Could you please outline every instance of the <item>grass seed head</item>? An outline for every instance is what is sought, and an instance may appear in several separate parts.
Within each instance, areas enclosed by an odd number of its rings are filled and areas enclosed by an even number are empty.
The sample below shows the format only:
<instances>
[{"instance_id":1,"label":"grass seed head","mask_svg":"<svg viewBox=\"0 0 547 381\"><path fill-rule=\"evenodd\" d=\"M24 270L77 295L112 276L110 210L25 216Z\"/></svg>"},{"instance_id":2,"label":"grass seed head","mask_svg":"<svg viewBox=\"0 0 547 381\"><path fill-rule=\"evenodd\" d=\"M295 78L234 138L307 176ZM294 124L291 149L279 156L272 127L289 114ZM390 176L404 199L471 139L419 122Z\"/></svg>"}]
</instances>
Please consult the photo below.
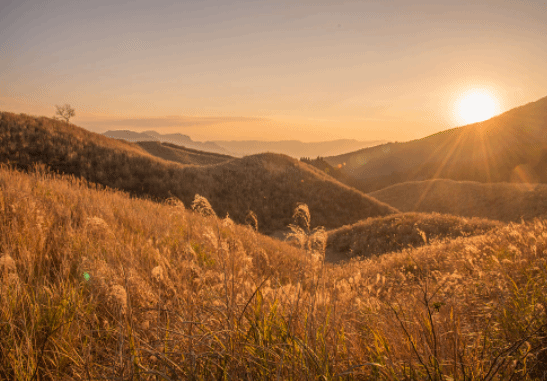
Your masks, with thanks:
<instances>
[{"instance_id":1,"label":"grass seed head","mask_svg":"<svg viewBox=\"0 0 547 381\"><path fill-rule=\"evenodd\" d=\"M159 266L157 266L153 268L151 272L152 276L152 278L158 282L162 281L164 277L162 268Z\"/></svg>"},{"instance_id":2,"label":"grass seed head","mask_svg":"<svg viewBox=\"0 0 547 381\"><path fill-rule=\"evenodd\" d=\"M309 231L310 227L310 222L311 218L308 206L304 203L299 203L295 209L293 215L294 222L296 226L299 226L307 232Z\"/></svg>"},{"instance_id":3,"label":"grass seed head","mask_svg":"<svg viewBox=\"0 0 547 381\"><path fill-rule=\"evenodd\" d=\"M87 225L93 227L95 227L108 228L108 224L101 218L96 216L92 217L87 218Z\"/></svg>"},{"instance_id":4,"label":"grass seed head","mask_svg":"<svg viewBox=\"0 0 547 381\"><path fill-rule=\"evenodd\" d=\"M119 310L123 316L125 315L127 308L127 295L126 291L124 287L120 285L115 285L110 287L108 297L109 302L111 306Z\"/></svg>"},{"instance_id":5,"label":"grass seed head","mask_svg":"<svg viewBox=\"0 0 547 381\"><path fill-rule=\"evenodd\" d=\"M7 275L11 273L16 273L17 269L16 268L16 264L12 257L10 255L6 254L0 257L0 275L6 274Z\"/></svg>"},{"instance_id":6,"label":"grass seed head","mask_svg":"<svg viewBox=\"0 0 547 381\"><path fill-rule=\"evenodd\" d=\"M216 214L213 209L208 200L204 197L198 194L196 194L194 198L194 200L192 204L192 209L202 215L207 217L208 216L216 216Z\"/></svg>"}]
</instances>

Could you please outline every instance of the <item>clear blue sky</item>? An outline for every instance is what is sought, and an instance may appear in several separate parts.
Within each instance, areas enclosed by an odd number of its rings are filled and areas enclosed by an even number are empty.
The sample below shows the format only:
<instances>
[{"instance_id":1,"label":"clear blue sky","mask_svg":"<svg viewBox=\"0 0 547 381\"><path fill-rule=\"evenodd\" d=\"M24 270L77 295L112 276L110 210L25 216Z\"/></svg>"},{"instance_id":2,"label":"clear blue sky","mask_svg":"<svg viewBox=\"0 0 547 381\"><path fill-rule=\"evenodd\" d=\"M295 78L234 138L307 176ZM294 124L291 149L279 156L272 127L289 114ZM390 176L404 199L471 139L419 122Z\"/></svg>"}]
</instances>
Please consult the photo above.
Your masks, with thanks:
<instances>
[{"instance_id":1,"label":"clear blue sky","mask_svg":"<svg viewBox=\"0 0 547 381\"><path fill-rule=\"evenodd\" d=\"M405 140L416 138L464 123L456 110L463 94L473 89L485 91L495 99L498 112L547 96L547 6L545 1L404 1L207 1L0 0L0 110L52 116L55 104L70 103L76 110L75 123L97 132L109 129L156 129L161 132L181 132L199 140L222 139L296 139L314 141L338 138Z\"/></svg>"}]
</instances>

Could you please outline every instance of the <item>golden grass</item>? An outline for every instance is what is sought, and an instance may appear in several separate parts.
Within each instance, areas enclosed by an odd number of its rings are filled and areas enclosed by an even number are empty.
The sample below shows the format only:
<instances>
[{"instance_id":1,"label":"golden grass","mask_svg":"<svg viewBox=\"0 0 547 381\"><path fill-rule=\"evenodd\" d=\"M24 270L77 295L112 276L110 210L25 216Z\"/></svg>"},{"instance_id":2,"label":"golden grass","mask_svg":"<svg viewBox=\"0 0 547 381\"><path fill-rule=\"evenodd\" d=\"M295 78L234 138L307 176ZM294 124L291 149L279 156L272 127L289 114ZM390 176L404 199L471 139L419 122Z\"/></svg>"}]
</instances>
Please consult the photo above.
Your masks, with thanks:
<instances>
[{"instance_id":1,"label":"golden grass","mask_svg":"<svg viewBox=\"0 0 547 381\"><path fill-rule=\"evenodd\" d=\"M500 222L476 218L468 219L456 216L434 213L430 214L422 213L403 213L382 217L370 218L359 222L329 231L326 249L326 260L335 262L341 260L346 260L355 257L370 257L420 246L443 240L482 234L496 227L502 226Z\"/></svg>"},{"instance_id":2,"label":"golden grass","mask_svg":"<svg viewBox=\"0 0 547 381\"><path fill-rule=\"evenodd\" d=\"M176 197L189 206L197 193L207 198L217 215L224 216L228 215L236 222L243 223L249 211L255 211L259 230L265 233L272 233L286 228L291 220L292 211L298 203L307 203L313 216L312 225L333 228L368 217L395 213L397 210L337 181L319 170L284 155L268 154L256 155L205 166L185 165L152 156L136 144L119 141L86 131L76 126L50 119L5 113L0 114L0 162L8 161L25 170L36 163L44 163L53 170L82 177L89 181L129 192L133 195L160 200Z\"/></svg>"},{"instance_id":3,"label":"golden grass","mask_svg":"<svg viewBox=\"0 0 547 381\"><path fill-rule=\"evenodd\" d=\"M478 217L504 221L518 222L522 219L526 220L547 215L547 184L482 183L467 181L456 181L444 179L432 180L401 183L370 193L372 197L394 206L403 212L434 212L450 214L468 217Z\"/></svg>"},{"instance_id":4,"label":"golden grass","mask_svg":"<svg viewBox=\"0 0 547 381\"><path fill-rule=\"evenodd\" d=\"M204 324L222 325L227 322L218 321L227 311L214 312L224 303L226 287L235 299L229 301L235 307L243 298L251 295L257 282L261 282L265 273L279 280L286 278L279 271L301 267L297 249L251 232L250 228L236 225L228 219L207 218L186 211L180 203L159 204L151 201L131 199L125 193L91 189L82 181L75 178L54 178L38 173L29 175L3 169L0 173L1 198L0 250L4 270L0 321L10 325L2 325L0 379L29 379L37 368L44 378L56 379L60 375L86 379L88 373L112 377L118 372L126 372L133 345L143 344L124 340L137 340L136 331L148 342L142 349L145 363L153 355L160 357L171 344L166 335L178 338L195 332L196 338L185 338L187 350L205 351L213 339L203 332ZM169 334L167 328L181 332ZM228 324L234 324L232 312ZM200 321L193 325L184 321ZM280 265L274 268L269 262ZM80 364L76 371L73 364Z\"/></svg>"},{"instance_id":5,"label":"golden grass","mask_svg":"<svg viewBox=\"0 0 547 381\"><path fill-rule=\"evenodd\" d=\"M482 380L541 379L546 368L547 278L547 220L503 227L490 234L464 238L341 265L324 265L321 253L298 249L255 233L253 228L234 224L231 220L207 217L188 211L177 200L162 204L131 198L125 193L98 189L72 177L49 176L41 171L29 174L0 168L0 380L88 380L93 379L166 380L189 379L315 380L362 379L403 380Z\"/></svg>"}]
</instances>

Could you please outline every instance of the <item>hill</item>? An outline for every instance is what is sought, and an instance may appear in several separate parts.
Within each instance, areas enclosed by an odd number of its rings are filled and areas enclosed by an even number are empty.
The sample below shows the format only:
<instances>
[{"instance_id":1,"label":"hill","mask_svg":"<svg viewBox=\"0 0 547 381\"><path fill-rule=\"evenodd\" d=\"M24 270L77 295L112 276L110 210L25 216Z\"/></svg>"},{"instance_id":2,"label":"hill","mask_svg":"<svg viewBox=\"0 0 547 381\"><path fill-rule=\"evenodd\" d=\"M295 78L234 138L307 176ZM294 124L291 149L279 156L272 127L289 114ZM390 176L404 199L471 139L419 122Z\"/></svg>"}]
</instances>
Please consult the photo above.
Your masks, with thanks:
<instances>
[{"instance_id":1,"label":"hill","mask_svg":"<svg viewBox=\"0 0 547 381\"><path fill-rule=\"evenodd\" d=\"M495 183L487 184L468 181L458 181L442 179L401 183L370 193L371 196L391 205L405 212L436 212L468 217L480 217L508 222L513 221L528 220L533 218L547 215L547 184L529 184Z\"/></svg>"},{"instance_id":2,"label":"hill","mask_svg":"<svg viewBox=\"0 0 547 381\"><path fill-rule=\"evenodd\" d=\"M46 174L43 169L26 174L0 166L0 380L66 380L114 379L135 380L226 379L276 380L351 379L501 379L540 380L547 363L544 350L547 321L547 220L508 226L480 236L463 238L340 265L323 265L322 252L306 252L254 232L251 228L233 224L230 220L202 216L184 209L178 202L160 203L130 197L120 191L102 190L75 177Z\"/></svg>"},{"instance_id":3,"label":"hill","mask_svg":"<svg viewBox=\"0 0 547 381\"><path fill-rule=\"evenodd\" d=\"M341 168L331 166L328 162L324 160L321 156L314 159L303 157L299 160L314 167L324 172L334 178L344 183L350 182L353 179L340 169Z\"/></svg>"},{"instance_id":4,"label":"hill","mask_svg":"<svg viewBox=\"0 0 547 381\"><path fill-rule=\"evenodd\" d=\"M128 130L115 130L102 133L107 137L126 140L132 142L151 141L155 141L172 144L190 149L191 149L226 155L230 153L222 147L212 142L197 142L192 140L189 136L178 133L172 134L161 134L155 131L145 131L141 133Z\"/></svg>"},{"instance_id":5,"label":"hill","mask_svg":"<svg viewBox=\"0 0 547 381\"><path fill-rule=\"evenodd\" d=\"M500 222L477 218L469 219L450 215L418 213L404 213L381 217L371 218L329 231L326 249L326 260L332 261L345 260L357 257L369 257L421 246L437 241L482 234L494 228L502 226Z\"/></svg>"},{"instance_id":6,"label":"hill","mask_svg":"<svg viewBox=\"0 0 547 381\"><path fill-rule=\"evenodd\" d=\"M513 109L486 121L444 131L424 138L403 143L390 143L357 151L352 153L324 158L333 166L341 165L344 171L356 179L353 185L366 192L374 191L397 183L440 178L486 182L547 182L547 113L547 96L535 102Z\"/></svg>"},{"instance_id":7,"label":"hill","mask_svg":"<svg viewBox=\"0 0 547 381\"><path fill-rule=\"evenodd\" d=\"M385 215L397 212L395 209L337 181L315 168L283 155L265 154L230 160L209 166L184 165L152 156L138 145L92 133L76 126L47 118L1 113L0 122L0 161L5 162L9 161L21 168L28 168L37 163L42 163L59 172L81 176L89 181L129 192L134 195L149 197L160 200L175 196L189 206L197 193L206 197L217 214L223 216L227 214L238 223L244 223L249 209L257 214L260 231L270 233L284 229L292 220L292 211L298 203L307 203L313 216L312 225L332 228L373 216Z\"/></svg>"},{"instance_id":8,"label":"hill","mask_svg":"<svg viewBox=\"0 0 547 381\"><path fill-rule=\"evenodd\" d=\"M135 143L152 155L163 159L169 161L177 162L183 164L207 165L220 163L232 159L232 156L195 150L169 143L162 143L154 141L140 141Z\"/></svg>"},{"instance_id":9,"label":"hill","mask_svg":"<svg viewBox=\"0 0 547 381\"><path fill-rule=\"evenodd\" d=\"M104 136L111 138L123 140L131 142L144 141L161 141L158 137L148 133L144 133L136 132L129 130L114 130L112 131L110 130L103 133Z\"/></svg>"}]
</instances>

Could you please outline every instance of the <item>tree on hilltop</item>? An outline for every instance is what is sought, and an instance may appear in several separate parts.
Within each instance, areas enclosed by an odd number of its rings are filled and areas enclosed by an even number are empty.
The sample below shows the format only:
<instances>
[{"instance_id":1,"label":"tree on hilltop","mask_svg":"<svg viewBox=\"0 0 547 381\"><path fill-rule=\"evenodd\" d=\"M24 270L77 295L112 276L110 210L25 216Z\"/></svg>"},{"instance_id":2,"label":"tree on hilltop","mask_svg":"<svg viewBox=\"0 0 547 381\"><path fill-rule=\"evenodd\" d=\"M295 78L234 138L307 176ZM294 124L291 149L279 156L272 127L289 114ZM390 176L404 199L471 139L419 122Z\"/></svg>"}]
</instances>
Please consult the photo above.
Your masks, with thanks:
<instances>
[{"instance_id":1,"label":"tree on hilltop","mask_svg":"<svg viewBox=\"0 0 547 381\"><path fill-rule=\"evenodd\" d=\"M71 117L75 116L75 110L68 104L64 104L66 105L58 106L60 105L55 105L56 111L54 118L63 120L68 123Z\"/></svg>"}]
</instances>

